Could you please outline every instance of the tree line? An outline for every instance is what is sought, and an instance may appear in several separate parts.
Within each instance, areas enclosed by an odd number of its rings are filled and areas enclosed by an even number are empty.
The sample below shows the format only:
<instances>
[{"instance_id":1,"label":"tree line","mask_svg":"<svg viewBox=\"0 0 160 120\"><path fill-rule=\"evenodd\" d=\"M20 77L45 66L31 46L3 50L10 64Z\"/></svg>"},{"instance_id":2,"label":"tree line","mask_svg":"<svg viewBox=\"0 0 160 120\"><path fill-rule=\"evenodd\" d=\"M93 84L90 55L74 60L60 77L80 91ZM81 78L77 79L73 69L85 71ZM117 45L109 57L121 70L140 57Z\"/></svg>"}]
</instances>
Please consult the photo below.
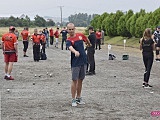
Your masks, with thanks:
<instances>
[{"instance_id":1,"label":"tree line","mask_svg":"<svg viewBox=\"0 0 160 120\"><path fill-rule=\"evenodd\" d=\"M0 19L0 27L6 27L10 26L21 27L36 27L34 26L42 27L51 26L55 26L55 22L54 21L50 19L46 21L44 18L38 15L37 14L34 18L34 20L30 20L30 18L26 15L25 17L21 18L10 16L9 18L4 18Z\"/></svg>"},{"instance_id":2,"label":"tree line","mask_svg":"<svg viewBox=\"0 0 160 120\"><path fill-rule=\"evenodd\" d=\"M0 27L7 27L13 25L11 26L20 27L26 27L24 26L31 27L37 27L35 26L42 27L46 27L50 26L61 25L61 23L56 23L51 19L47 20L47 21L42 17L38 15L37 14L34 18L34 20L30 20L30 18L26 15L25 17L21 18L11 16L8 18L4 18L0 19ZM71 22L75 24L75 26L80 27L88 27L86 26L90 25L90 21L98 14L89 15L86 13L77 13L79 14L71 15L68 17L68 22L64 22L62 23L64 27L69 22Z\"/></svg>"},{"instance_id":3,"label":"tree line","mask_svg":"<svg viewBox=\"0 0 160 120\"><path fill-rule=\"evenodd\" d=\"M94 27L96 29L103 29L107 35L111 37L118 36L129 37L129 38L134 36L135 37L140 37L143 35L143 31L147 28L151 28L153 31L159 24L160 26L160 7L153 12L148 12L150 13L145 12L145 10L141 9L140 12L135 13L131 10L124 12L123 12L119 10L115 13L110 13L110 14L106 12L101 15L96 15L91 21L90 25Z\"/></svg>"},{"instance_id":4,"label":"tree line","mask_svg":"<svg viewBox=\"0 0 160 120\"><path fill-rule=\"evenodd\" d=\"M70 15L68 18L69 22L74 23L75 26L78 27L88 27L86 26L90 25L90 21L96 16L97 16L97 14L89 15L86 13L77 13L79 14Z\"/></svg>"}]
</instances>

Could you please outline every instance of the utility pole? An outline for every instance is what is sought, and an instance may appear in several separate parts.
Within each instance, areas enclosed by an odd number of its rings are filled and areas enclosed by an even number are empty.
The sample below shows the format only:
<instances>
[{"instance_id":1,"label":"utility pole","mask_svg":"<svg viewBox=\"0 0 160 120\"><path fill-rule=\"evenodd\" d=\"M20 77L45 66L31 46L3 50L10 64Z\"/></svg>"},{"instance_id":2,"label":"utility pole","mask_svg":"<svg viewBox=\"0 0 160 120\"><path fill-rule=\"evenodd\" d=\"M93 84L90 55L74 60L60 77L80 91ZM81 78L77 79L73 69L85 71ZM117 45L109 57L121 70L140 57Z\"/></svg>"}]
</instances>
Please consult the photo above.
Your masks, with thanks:
<instances>
[{"instance_id":1,"label":"utility pole","mask_svg":"<svg viewBox=\"0 0 160 120\"><path fill-rule=\"evenodd\" d=\"M65 7L63 6L57 6L60 8L61 16L61 24L60 25L62 29L62 7Z\"/></svg>"}]
</instances>

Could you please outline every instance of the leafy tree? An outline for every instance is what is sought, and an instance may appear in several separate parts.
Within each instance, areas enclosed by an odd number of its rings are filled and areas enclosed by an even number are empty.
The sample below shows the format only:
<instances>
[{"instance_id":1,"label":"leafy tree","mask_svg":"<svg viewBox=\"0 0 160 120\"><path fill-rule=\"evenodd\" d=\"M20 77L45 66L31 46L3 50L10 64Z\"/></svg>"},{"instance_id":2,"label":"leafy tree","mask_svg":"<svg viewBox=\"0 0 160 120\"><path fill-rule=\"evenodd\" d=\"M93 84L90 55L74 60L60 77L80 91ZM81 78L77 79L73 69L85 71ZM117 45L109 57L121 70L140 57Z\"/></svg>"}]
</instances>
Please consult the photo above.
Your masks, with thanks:
<instances>
[{"instance_id":1,"label":"leafy tree","mask_svg":"<svg viewBox=\"0 0 160 120\"><path fill-rule=\"evenodd\" d=\"M51 19L50 19L46 22L47 26L55 26L55 22Z\"/></svg>"},{"instance_id":2,"label":"leafy tree","mask_svg":"<svg viewBox=\"0 0 160 120\"><path fill-rule=\"evenodd\" d=\"M97 25L98 21L98 20L100 16L101 15L96 15L95 17L94 15L93 21L92 19L90 25L94 27L94 29L98 29L98 23Z\"/></svg>"},{"instance_id":3,"label":"leafy tree","mask_svg":"<svg viewBox=\"0 0 160 120\"><path fill-rule=\"evenodd\" d=\"M134 14L128 21L130 21L130 32L132 36L135 36L135 27L136 21L138 17L138 13Z\"/></svg>"},{"instance_id":4,"label":"leafy tree","mask_svg":"<svg viewBox=\"0 0 160 120\"><path fill-rule=\"evenodd\" d=\"M44 18L37 15L36 15L34 19L35 19L34 24L39 27L43 27L46 26L46 20Z\"/></svg>"},{"instance_id":5,"label":"leafy tree","mask_svg":"<svg viewBox=\"0 0 160 120\"><path fill-rule=\"evenodd\" d=\"M142 37L144 29L143 28L143 16L139 16L141 17L137 18L135 26L135 37Z\"/></svg>"},{"instance_id":6,"label":"leafy tree","mask_svg":"<svg viewBox=\"0 0 160 120\"><path fill-rule=\"evenodd\" d=\"M153 18L153 26L157 26L160 25L159 22L160 24L160 8L156 9L153 13L152 20Z\"/></svg>"},{"instance_id":7,"label":"leafy tree","mask_svg":"<svg viewBox=\"0 0 160 120\"><path fill-rule=\"evenodd\" d=\"M108 13L104 12L106 13L104 13L100 16L98 17L97 28L100 29L105 29L104 25L102 23L104 19L108 16Z\"/></svg>"},{"instance_id":8,"label":"leafy tree","mask_svg":"<svg viewBox=\"0 0 160 120\"><path fill-rule=\"evenodd\" d=\"M117 30L118 34L124 37L129 37L131 35L128 35L128 31L126 27L126 22L125 21L126 15L122 15L124 16L121 16L118 22L118 25Z\"/></svg>"},{"instance_id":9,"label":"leafy tree","mask_svg":"<svg viewBox=\"0 0 160 120\"><path fill-rule=\"evenodd\" d=\"M91 20L91 15L87 16L89 15L86 13L78 13L80 14L70 15L68 18L69 22L71 22L75 24L75 26L80 27L84 27L88 26Z\"/></svg>"}]
</instances>

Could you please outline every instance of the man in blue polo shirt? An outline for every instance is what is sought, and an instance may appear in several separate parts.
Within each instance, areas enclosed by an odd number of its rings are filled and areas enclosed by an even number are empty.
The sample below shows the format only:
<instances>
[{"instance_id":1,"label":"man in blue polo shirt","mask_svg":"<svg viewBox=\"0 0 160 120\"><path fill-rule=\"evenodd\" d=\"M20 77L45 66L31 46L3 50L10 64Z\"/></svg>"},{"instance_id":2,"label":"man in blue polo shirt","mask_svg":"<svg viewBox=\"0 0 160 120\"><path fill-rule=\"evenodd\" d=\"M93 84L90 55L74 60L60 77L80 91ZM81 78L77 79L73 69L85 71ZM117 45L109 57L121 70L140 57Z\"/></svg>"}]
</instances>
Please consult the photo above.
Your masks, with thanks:
<instances>
[{"instance_id":1,"label":"man in blue polo shirt","mask_svg":"<svg viewBox=\"0 0 160 120\"><path fill-rule=\"evenodd\" d=\"M69 23L67 26L67 29L69 36L67 39L66 44L67 48L71 51L71 62L72 78L71 88L72 100L72 106L77 106L77 104L85 104L82 100L81 96L82 84L83 80L85 77L86 68L87 62L87 56L85 52L83 43L84 41L89 48L91 45L89 41L85 35L81 33L75 33L75 27L73 23Z\"/></svg>"}]
</instances>

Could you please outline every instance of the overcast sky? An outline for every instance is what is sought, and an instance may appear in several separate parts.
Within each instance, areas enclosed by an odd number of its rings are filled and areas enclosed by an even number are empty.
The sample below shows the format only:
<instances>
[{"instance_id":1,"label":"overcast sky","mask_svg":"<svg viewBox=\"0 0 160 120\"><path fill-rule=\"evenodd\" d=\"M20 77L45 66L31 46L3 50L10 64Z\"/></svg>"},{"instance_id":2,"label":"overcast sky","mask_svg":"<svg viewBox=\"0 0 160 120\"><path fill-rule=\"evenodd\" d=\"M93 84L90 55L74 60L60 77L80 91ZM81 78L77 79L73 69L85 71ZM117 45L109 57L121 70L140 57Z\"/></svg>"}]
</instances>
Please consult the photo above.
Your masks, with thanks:
<instances>
[{"instance_id":1,"label":"overcast sky","mask_svg":"<svg viewBox=\"0 0 160 120\"><path fill-rule=\"evenodd\" d=\"M160 0L13 0L0 0L0 17L3 16L7 17L12 15L16 17L17 17L23 14L27 15L31 18L38 14L40 16L47 16L60 17L60 10L59 6L63 6L62 9L63 13L63 17L67 17L71 15L72 14L78 13L97 14L101 14L105 12L111 13L109 12L115 12L118 10L127 11L130 9L131 9L135 12L139 12L141 8L142 9L145 9L147 13L148 12L153 11L158 8L160 7Z\"/></svg>"}]
</instances>

